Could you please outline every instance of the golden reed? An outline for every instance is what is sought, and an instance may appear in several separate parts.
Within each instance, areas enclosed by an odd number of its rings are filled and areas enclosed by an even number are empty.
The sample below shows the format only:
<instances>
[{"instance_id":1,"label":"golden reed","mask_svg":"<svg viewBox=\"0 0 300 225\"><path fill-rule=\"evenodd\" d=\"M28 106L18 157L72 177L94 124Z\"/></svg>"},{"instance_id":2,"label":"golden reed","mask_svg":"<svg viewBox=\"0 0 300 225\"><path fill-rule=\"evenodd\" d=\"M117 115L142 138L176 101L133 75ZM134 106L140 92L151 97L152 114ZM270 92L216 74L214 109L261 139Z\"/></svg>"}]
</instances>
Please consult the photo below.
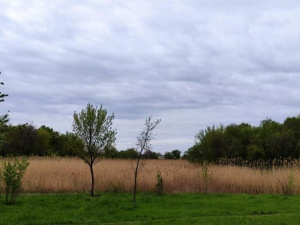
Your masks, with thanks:
<instances>
[{"instance_id":1,"label":"golden reed","mask_svg":"<svg viewBox=\"0 0 300 225\"><path fill-rule=\"evenodd\" d=\"M292 167L276 168L265 170L246 167L214 165L207 166L206 175L203 175L203 166L192 164L184 160L145 160L138 177L138 191L145 192L154 192L156 189L156 176L158 171L160 171L163 179L163 192L168 193L185 193L189 192L208 193L238 193L261 194L300 194L300 169L296 166ZM32 193L83 192L88 192L90 188L90 174L89 167L82 160L75 158L45 158L33 157L29 159L30 164L24 177L22 188L23 192ZM98 161L94 168L96 183L96 191L100 192L104 191L117 192L131 192L133 188L133 171L134 161L126 160L111 160L107 159ZM0 162L2 168L3 158Z\"/></svg>"}]
</instances>

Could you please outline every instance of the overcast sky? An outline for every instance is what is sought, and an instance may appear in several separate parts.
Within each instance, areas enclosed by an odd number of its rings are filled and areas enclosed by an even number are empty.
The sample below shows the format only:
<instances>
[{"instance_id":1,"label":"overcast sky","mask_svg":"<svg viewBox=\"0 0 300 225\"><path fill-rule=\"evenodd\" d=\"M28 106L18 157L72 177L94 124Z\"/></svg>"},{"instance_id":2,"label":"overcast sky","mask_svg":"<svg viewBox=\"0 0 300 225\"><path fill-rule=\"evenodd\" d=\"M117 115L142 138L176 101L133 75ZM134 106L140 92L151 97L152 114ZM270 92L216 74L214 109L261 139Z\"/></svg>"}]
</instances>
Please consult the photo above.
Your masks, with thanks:
<instances>
[{"instance_id":1,"label":"overcast sky","mask_svg":"<svg viewBox=\"0 0 300 225\"><path fill-rule=\"evenodd\" d=\"M157 135L153 144L153 150L163 152L178 149L183 152L194 144L194 136L200 130L214 124L238 124L242 122L258 125L262 119L269 118L281 122L288 116L298 116L300 108L300 2L295 0L180 0L129 0L72 0L67 1L55 0L0 0L0 80L5 82L0 91L9 94L4 103L1 103L0 114L10 110L10 122L14 125L29 122L38 127L44 124L62 133L72 130L73 113L81 111L89 103L106 108L109 114L115 113L114 127L118 132L116 146L119 150L135 146L137 136L144 126L144 120L151 114L155 120L161 117L162 121L155 131Z\"/></svg>"}]
</instances>

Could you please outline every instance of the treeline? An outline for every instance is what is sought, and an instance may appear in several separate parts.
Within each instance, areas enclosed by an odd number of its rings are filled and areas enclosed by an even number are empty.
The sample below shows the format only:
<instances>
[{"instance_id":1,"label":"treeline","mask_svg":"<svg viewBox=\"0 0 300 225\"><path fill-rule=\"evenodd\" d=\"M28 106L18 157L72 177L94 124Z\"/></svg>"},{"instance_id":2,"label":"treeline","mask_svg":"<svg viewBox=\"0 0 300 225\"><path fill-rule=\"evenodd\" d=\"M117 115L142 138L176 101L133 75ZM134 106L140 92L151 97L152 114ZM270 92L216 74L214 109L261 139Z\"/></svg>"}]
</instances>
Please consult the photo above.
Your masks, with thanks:
<instances>
[{"instance_id":1,"label":"treeline","mask_svg":"<svg viewBox=\"0 0 300 225\"><path fill-rule=\"evenodd\" d=\"M39 128L34 128L36 127L28 123L15 126L11 125L6 126L1 132L2 136L2 143L0 149L0 156L64 156L76 156L76 152L83 149L84 147L82 140L72 133L68 132L64 134L59 133L51 128L44 125ZM113 146L109 148L105 148L103 152L103 157L115 159L138 159L138 153L135 148L131 148L119 151ZM170 152L166 152L164 155L148 150L143 153L142 158L147 159L180 159L180 150L174 150Z\"/></svg>"},{"instance_id":2,"label":"treeline","mask_svg":"<svg viewBox=\"0 0 300 225\"><path fill-rule=\"evenodd\" d=\"M72 133L61 134L51 128L46 126L42 126L37 129L32 125L27 123L15 126L10 125L6 127L3 133L3 139L0 151L0 156L21 156L19 155L26 156L75 156L76 149L83 148L83 144L81 140Z\"/></svg>"},{"instance_id":3,"label":"treeline","mask_svg":"<svg viewBox=\"0 0 300 225\"><path fill-rule=\"evenodd\" d=\"M225 159L238 159L241 161L254 161L261 160L267 162L269 162L280 159L300 159L300 115L296 117L288 117L283 123L279 123L270 119L263 120L259 126L252 126L249 124L243 123L239 125L234 124L227 126L210 126L203 130L197 133L195 137L196 141L194 146L193 146L184 153L183 158L187 159L193 162L201 162L205 161L217 163Z\"/></svg>"}]
</instances>

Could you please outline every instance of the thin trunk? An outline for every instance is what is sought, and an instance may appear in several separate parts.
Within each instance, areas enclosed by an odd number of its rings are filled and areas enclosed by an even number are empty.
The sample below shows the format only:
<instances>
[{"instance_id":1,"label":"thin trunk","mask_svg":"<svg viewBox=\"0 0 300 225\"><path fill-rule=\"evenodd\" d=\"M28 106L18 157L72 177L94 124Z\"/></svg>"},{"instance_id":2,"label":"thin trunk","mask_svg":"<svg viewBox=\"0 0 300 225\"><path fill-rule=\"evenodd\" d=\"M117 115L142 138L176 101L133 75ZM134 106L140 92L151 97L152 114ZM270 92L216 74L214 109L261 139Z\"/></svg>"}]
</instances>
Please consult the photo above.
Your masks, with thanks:
<instances>
[{"instance_id":1,"label":"thin trunk","mask_svg":"<svg viewBox=\"0 0 300 225\"><path fill-rule=\"evenodd\" d=\"M92 180L91 185L91 190L90 195L93 196L94 196L94 189L95 181L94 177L93 164L88 165L90 166L91 178L91 182Z\"/></svg>"},{"instance_id":2,"label":"thin trunk","mask_svg":"<svg viewBox=\"0 0 300 225\"><path fill-rule=\"evenodd\" d=\"M137 187L137 178L138 174L139 164L141 158L141 154L142 152L141 150L138 158L137 163L135 170L134 177L135 175L134 180L134 194L133 203L136 203L136 199Z\"/></svg>"},{"instance_id":3,"label":"thin trunk","mask_svg":"<svg viewBox=\"0 0 300 225\"><path fill-rule=\"evenodd\" d=\"M137 185L137 173L135 173L135 177L134 190L134 194L133 203L136 203L136 199Z\"/></svg>"},{"instance_id":4,"label":"thin trunk","mask_svg":"<svg viewBox=\"0 0 300 225\"><path fill-rule=\"evenodd\" d=\"M134 174L134 194L133 203L136 203L136 198L137 186L137 182L138 168L138 163Z\"/></svg>"}]
</instances>

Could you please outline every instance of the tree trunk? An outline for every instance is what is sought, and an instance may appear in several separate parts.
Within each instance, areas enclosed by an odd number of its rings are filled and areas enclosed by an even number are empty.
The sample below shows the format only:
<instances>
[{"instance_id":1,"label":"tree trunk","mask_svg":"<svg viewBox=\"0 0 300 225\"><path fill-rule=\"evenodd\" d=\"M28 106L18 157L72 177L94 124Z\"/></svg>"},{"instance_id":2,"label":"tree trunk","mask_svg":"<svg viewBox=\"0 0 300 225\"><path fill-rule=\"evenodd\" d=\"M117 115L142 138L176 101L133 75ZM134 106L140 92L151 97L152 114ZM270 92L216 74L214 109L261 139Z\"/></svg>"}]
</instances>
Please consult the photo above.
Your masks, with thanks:
<instances>
[{"instance_id":1,"label":"tree trunk","mask_svg":"<svg viewBox=\"0 0 300 225\"><path fill-rule=\"evenodd\" d=\"M133 203L136 203L136 199L137 185L137 172L135 172L134 185L134 190Z\"/></svg>"},{"instance_id":2,"label":"tree trunk","mask_svg":"<svg viewBox=\"0 0 300 225\"><path fill-rule=\"evenodd\" d=\"M90 195L93 196L94 196L94 191L95 181L94 177L93 164L88 165L90 166L91 178L91 188Z\"/></svg>"},{"instance_id":3,"label":"tree trunk","mask_svg":"<svg viewBox=\"0 0 300 225\"><path fill-rule=\"evenodd\" d=\"M141 156L141 153L140 153L138 158L137 163L135 170L134 177L134 190L133 203L136 203L136 199L137 185L137 180L139 165L140 160Z\"/></svg>"}]
</instances>

